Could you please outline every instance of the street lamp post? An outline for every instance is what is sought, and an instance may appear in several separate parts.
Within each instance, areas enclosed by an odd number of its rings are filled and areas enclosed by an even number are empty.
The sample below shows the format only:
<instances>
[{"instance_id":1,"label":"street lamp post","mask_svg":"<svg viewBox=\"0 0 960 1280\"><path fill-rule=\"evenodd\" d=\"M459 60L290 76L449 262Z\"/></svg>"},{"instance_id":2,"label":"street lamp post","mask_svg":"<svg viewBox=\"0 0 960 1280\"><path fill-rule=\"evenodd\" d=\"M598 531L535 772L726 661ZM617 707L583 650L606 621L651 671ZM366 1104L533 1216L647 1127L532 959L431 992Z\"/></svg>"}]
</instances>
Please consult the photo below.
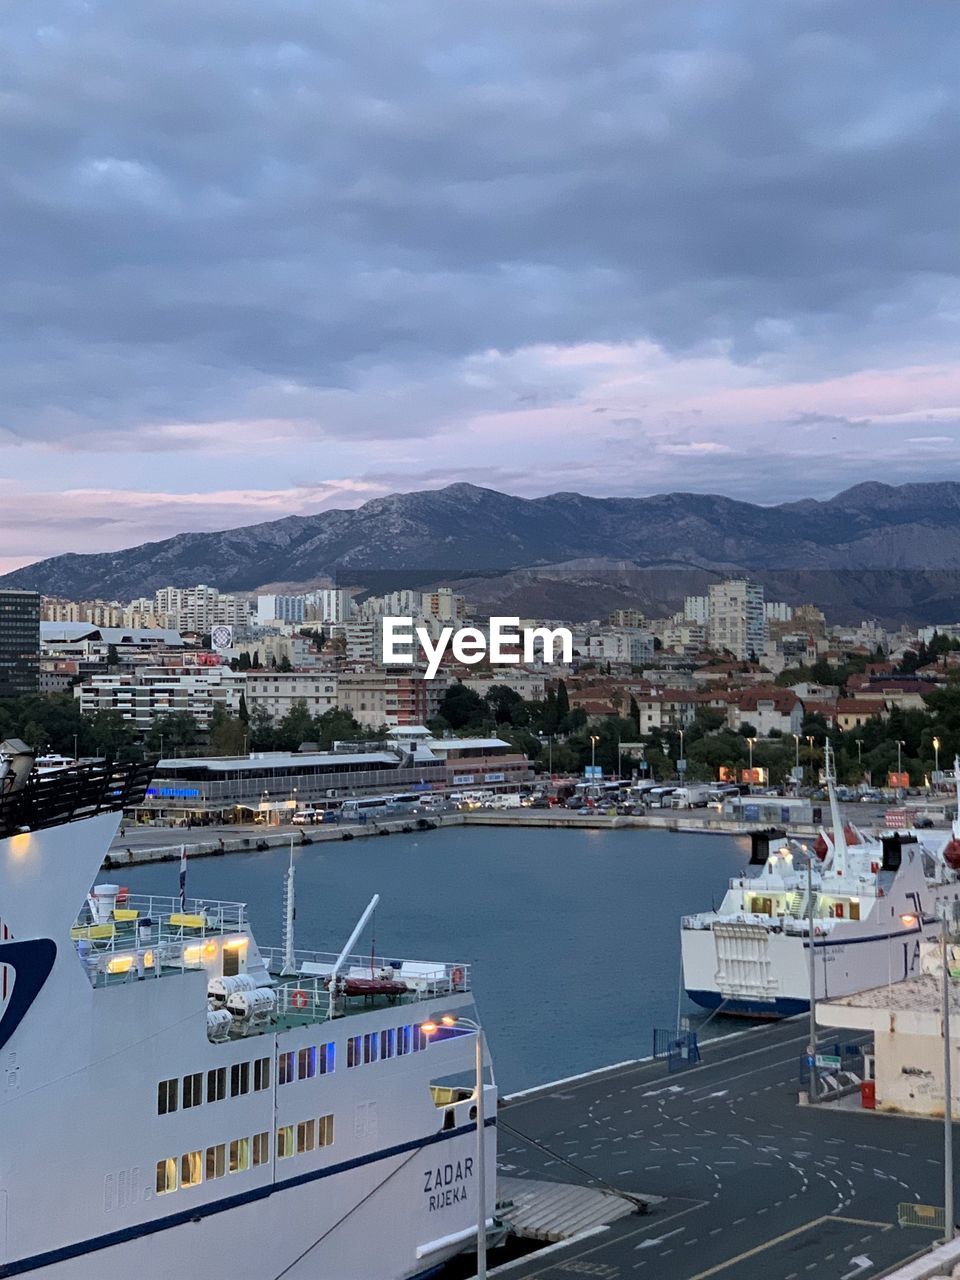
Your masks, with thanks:
<instances>
[{"instance_id":1,"label":"street lamp post","mask_svg":"<svg viewBox=\"0 0 960 1280\"><path fill-rule=\"evenodd\" d=\"M939 752L941 744L939 737L934 736L932 740L935 756L935 783L939 782Z\"/></svg>"},{"instance_id":2,"label":"street lamp post","mask_svg":"<svg viewBox=\"0 0 960 1280\"><path fill-rule=\"evenodd\" d=\"M945 910L942 919L942 990L943 1010L942 1015L944 1047L944 1190L945 1212L945 1239L950 1242L955 1236L954 1209L952 1120L952 1083L950 1029L950 984L948 946L948 922Z\"/></svg>"},{"instance_id":3,"label":"street lamp post","mask_svg":"<svg viewBox=\"0 0 960 1280\"><path fill-rule=\"evenodd\" d=\"M863 739L857 739L855 740L858 752L858 767L862 769L862 747Z\"/></svg>"},{"instance_id":4,"label":"street lamp post","mask_svg":"<svg viewBox=\"0 0 960 1280\"><path fill-rule=\"evenodd\" d=\"M808 1054L809 1076L808 1099L810 1104L815 1104L818 1100L818 1081L816 1061L817 1038L816 1021L816 998L815 941L813 877L812 865L814 854L808 851L807 861L808 952L809 1002L809 1035Z\"/></svg>"},{"instance_id":5,"label":"street lamp post","mask_svg":"<svg viewBox=\"0 0 960 1280\"><path fill-rule=\"evenodd\" d=\"M478 1196L477 1217L477 1270L475 1280L487 1280L486 1213L486 1174L484 1075L483 1046L483 1036L480 1024L468 1018L444 1014L439 1021L446 1027L463 1026L476 1032L475 1072ZM424 1022L420 1028L429 1036L439 1030L436 1022Z\"/></svg>"},{"instance_id":6,"label":"street lamp post","mask_svg":"<svg viewBox=\"0 0 960 1280\"><path fill-rule=\"evenodd\" d=\"M679 737L679 747L678 766L680 760L684 760L684 741L685 733L683 729L679 727L678 731ZM679 766L678 768L678 777L680 773Z\"/></svg>"},{"instance_id":7,"label":"street lamp post","mask_svg":"<svg viewBox=\"0 0 960 1280\"><path fill-rule=\"evenodd\" d=\"M598 735L590 735L591 749L591 777L595 777L595 753L596 745L599 740Z\"/></svg>"},{"instance_id":8,"label":"street lamp post","mask_svg":"<svg viewBox=\"0 0 960 1280\"><path fill-rule=\"evenodd\" d=\"M807 735L808 748L809 752L811 777L811 782L813 785L816 781L814 769L814 758L813 753L814 735Z\"/></svg>"},{"instance_id":9,"label":"street lamp post","mask_svg":"<svg viewBox=\"0 0 960 1280\"><path fill-rule=\"evenodd\" d=\"M749 752L749 759L750 781L753 782L753 752L757 739L754 737L748 737L747 740Z\"/></svg>"},{"instance_id":10,"label":"street lamp post","mask_svg":"<svg viewBox=\"0 0 960 1280\"><path fill-rule=\"evenodd\" d=\"M800 788L802 776L800 770L800 735L794 732L795 746L795 761L794 784L798 794Z\"/></svg>"},{"instance_id":11,"label":"street lamp post","mask_svg":"<svg viewBox=\"0 0 960 1280\"><path fill-rule=\"evenodd\" d=\"M899 788L899 776L902 771L902 749L905 744L904 740L896 740L897 750L897 762L898 784L898 790Z\"/></svg>"}]
</instances>

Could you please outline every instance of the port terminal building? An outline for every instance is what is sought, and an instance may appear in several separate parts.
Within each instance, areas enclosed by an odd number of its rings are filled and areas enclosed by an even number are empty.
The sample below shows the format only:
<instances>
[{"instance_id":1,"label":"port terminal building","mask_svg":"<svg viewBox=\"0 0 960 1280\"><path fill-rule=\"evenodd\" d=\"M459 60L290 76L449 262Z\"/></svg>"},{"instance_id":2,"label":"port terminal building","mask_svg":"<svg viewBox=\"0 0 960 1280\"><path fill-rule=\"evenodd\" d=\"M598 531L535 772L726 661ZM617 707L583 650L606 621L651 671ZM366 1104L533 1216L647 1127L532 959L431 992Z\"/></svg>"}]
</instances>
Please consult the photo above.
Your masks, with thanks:
<instances>
[{"instance_id":1,"label":"port terminal building","mask_svg":"<svg viewBox=\"0 0 960 1280\"><path fill-rule=\"evenodd\" d=\"M904 927L905 958L899 972L891 972L889 983L816 1004L819 1025L873 1032L873 1053L866 1058L867 1072L874 1082L870 1104L875 1110L925 1116L943 1116L944 1107L944 1033L942 964L940 943L923 943L908 921ZM960 947L952 942L948 949L951 1071L954 1114L960 1114ZM903 979L903 965L917 975Z\"/></svg>"},{"instance_id":2,"label":"port terminal building","mask_svg":"<svg viewBox=\"0 0 960 1280\"><path fill-rule=\"evenodd\" d=\"M404 726L390 731L383 741L337 742L330 751L267 752L235 757L202 757L160 760L137 816L149 819L220 822L261 820L276 821L299 808L336 809L346 799L404 792L444 796L468 787L512 792L534 776L528 758L503 739L494 737L434 738L424 726Z\"/></svg>"}]
</instances>

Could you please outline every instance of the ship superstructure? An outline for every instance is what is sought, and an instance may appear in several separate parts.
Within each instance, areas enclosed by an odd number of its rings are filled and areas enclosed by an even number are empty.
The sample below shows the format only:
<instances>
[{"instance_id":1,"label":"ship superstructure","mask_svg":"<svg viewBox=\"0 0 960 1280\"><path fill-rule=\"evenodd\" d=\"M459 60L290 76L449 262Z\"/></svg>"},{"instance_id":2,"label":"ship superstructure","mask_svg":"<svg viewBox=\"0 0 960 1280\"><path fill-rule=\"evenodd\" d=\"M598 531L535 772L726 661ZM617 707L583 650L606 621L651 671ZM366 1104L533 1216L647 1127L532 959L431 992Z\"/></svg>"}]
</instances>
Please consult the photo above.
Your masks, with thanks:
<instances>
[{"instance_id":1,"label":"ship superstructure","mask_svg":"<svg viewBox=\"0 0 960 1280\"><path fill-rule=\"evenodd\" d=\"M475 1058L478 1032L455 1023L475 1016L469 964L352 954L374 900L347 945L338 953L305 952L294 947L291 869L285 946L274 952L258 947L244 904L129 894L121 885L93 883L125 808L143 797L150 771L139 766L84 765L41 776L7 760L0 792L0 913L5 931L0 953L7 992L0 1021L0 1276L29 1275L51 1280L178 1277L193 1269L214 1280L402 1280L428 1274L476 1241L478 1211ZM485 1058L487 1205L495 1201L495 1087Z\"/></svg>"},{"instance_id":2,"label":"ship superstructure","mask_svg":"<svg viewBox=\"0 0 960 1280\"><path fill-rule=\"evenodd\" d=\"M827 746L827 778L832 828L822 830L812 846L775 834L755 833L749 873L732 878L719 909L684 917L681 923L683 982L688 996L698 1005L732 1014L764 1018L786 1017L809 1009L810 975L809 956L812 945L817 997L834 997L914 976L919 970L921 941L934 938L940 911L956 912L960 885L945 833L891 830L874 837L842 820ZM960 837L960 806L952 835Z\"/></svg>"}]
</instances>

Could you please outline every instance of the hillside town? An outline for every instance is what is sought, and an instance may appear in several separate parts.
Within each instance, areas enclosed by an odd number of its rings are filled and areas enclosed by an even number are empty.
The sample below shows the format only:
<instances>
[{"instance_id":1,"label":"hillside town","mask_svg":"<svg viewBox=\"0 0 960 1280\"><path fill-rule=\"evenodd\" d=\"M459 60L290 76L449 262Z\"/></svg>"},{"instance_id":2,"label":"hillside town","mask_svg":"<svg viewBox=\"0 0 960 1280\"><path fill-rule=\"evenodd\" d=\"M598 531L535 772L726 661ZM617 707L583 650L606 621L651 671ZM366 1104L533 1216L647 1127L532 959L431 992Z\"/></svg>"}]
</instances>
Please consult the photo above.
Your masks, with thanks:
<instances>
[{"instance_id":1,"label":"hillside town","mask_svg":"<svg viewBox=\"0 0 960 1280\"><path fill-rule=\"evenodd\" d=\"M490 628L463 596L447 587L372 595L335 586L296 594L226 594L212 586L170 587L129 602L53 598L26 591L0 591L0 738L17 737L38 750L78 757L267 760L295 753L396 752L403 737L433 744L431 758L442 761L447 792L469 780L512 789L538 774L734 783L798 792L821 779L824 743L833 744L840 780L861 790L939 785L960 746L960 623L890 630L869 619L854 627L834 624L817 607L766 600L763 586L740 576L711 585L706 596L687 596L682 611L661 618L627 608L588 622L521 618L519 626L568 627L574 640L569 662L542 653L531 662L461 662L448 652L431 680L422 662L399 668L382 662L383 618L405 616L435 636L445 627ZM420 764L388 784L426 785ZM366 766L349 790L378 789Z\"/></svg>"}]
</instances>

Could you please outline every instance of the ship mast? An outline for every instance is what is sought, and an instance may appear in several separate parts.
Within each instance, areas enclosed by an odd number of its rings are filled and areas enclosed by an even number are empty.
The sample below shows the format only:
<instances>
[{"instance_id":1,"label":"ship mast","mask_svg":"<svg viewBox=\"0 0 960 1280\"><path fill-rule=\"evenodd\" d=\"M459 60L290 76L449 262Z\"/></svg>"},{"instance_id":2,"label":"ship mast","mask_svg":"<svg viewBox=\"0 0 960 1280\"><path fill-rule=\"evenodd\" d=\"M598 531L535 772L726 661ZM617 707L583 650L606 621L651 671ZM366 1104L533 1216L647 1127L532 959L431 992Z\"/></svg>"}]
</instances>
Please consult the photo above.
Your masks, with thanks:
<instances>
[{"instance_id":1,"label":"ship mast","mask_svg":"<svg viewBox=\"0 0 960 1280\"><path fill-rule=\"evenodd\" d=\"M289 863L286 879L284 895L284 908L285 908L283 933L284 959L281 975L288 976L296 973L295 956L295 877L293 836L291 834Z\"/></svg>"},{"instance_id":2,"label":"ship mast","mask_svg":"<svg viewBox=\"0 0 960 1280\"><path fill-rule=\"evenodd\" d=\"M839 876L845 875L847 871L847 845L839 803L836 793L834 767L835 761L829 741L825 739L824 750L825 776L827 784L833 830L833 872Z\"/></svg>"}]
</instances>

